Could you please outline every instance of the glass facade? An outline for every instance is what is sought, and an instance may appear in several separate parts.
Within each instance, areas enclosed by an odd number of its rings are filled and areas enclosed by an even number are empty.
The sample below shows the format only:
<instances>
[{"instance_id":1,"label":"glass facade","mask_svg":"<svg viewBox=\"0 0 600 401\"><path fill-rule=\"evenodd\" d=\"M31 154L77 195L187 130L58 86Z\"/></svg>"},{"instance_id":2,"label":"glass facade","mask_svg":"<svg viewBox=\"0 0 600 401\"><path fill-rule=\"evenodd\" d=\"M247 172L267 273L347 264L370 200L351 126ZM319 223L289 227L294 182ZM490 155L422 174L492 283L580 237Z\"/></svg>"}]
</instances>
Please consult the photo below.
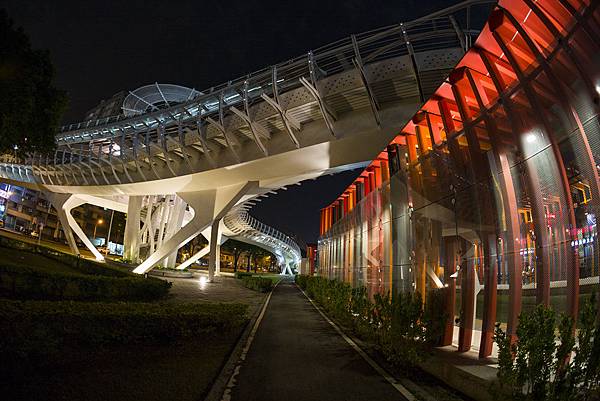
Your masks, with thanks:
<instances>
[{"instance_id":1,"label":"glass facade","mask_svg":"<svg viewBox=\"0 0 600 401\"><path fill-rule=\"evenodd\" d=\"M443 344L457 343L459 350L477 349L482 358L491 354L494 323L499 322L514 336L520 311L542 303L576 316L580 298L598 289L600 270L596 216L600 211L600 129L598 117L600 88L600 11L595 0L506 0L498 3L476 42L445 81L395 139L333 204L322 210L318 274L367 287L369 294L415 290L426 296L428 288L445 288L447 313L457 318L448 325Z\"/></svg>"}]
</instances>

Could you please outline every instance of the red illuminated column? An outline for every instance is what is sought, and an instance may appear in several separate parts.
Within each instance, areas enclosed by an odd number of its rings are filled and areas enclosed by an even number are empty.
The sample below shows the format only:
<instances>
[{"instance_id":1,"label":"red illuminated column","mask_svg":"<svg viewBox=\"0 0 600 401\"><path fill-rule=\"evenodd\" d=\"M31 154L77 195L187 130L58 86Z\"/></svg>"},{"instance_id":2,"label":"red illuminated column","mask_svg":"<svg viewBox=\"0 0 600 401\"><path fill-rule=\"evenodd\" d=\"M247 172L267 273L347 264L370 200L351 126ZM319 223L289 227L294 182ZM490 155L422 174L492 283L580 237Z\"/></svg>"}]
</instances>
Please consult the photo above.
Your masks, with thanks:
<instances>
[{"instance_id":1,"label":"red illuminated column","mask_svg":"<svg viewBox=\"0 0 600 401\"><path fill-rule=\"evenodd\" d=\"M568 214L569 225L576 228L576 223L572 198L571 198L569 182L560 150L556 141L556 135L552 126L545 115L542 105L530 84L526 79L511 50L506 43L512 38L504 38L500 33L502 25L506 23L504 19L505 16L502 10L497 10L490 18L490 29L496 42L506 56L522 86L525 94L532 108L537 111L536 116L538 118L547 134L558 170L560 183L562 184L563 196L565 201ZM570 315L576 319L578 314L579 290L579 259L575 252L569 252L567 267L567 307ZM529 49L535 54L536 50L535 45L531 44ZM549 280L549 275L544 271L544 280ZM521 32L525 41L528 42L525 32ZM541 65L545 65L544 60L538 57ZM542 296L547 296L544 292Z\"/></svg>"},{"instance_id":2,"label":"red illuminated column","mask_svg":"<svg viewBox=\"0 0 600 401\"><path fill-rule=\"evenodd\" d=\"M495 260L490 257L491 248L490 241L494 244L496 235L489 232L489 227L494 227L496 231L499 226L497 218L492 211L500 209L503 205L494 205L494 200L487 185L479 185L474 190L474 194L477 204L484 205L489 205L489 207L479 207L477 211L479 228L476 230L481 242L473 245L477 251L478 261L469 262L469 269L474 269L477 264L482 268L484 283L484 301L482 333L480 347L480 357L491 355L495 319L496 315L497 268ZM474 115L473 110L477 109L478 114L484 109L476 87L471 85L471 77L466 67L462 67L452 72L449 79L459 112L463 121L463 126L466 134L469 152L471 173L476 180L483 184L490 182L490 166L483 157L479 138L471 122ZM472 307L476 295L468 291L463 291L463 301L468 303L472 308L463 308L463 316L466 321L471 323L471 331L475 311ZM469 88L478 100L477 106L467 104L465 93L469 93ZM466 287L475 289L475 284L478 284L479 277L475 272L472 276L473 283L468 282ZM471 336L465 333L465 340L468 336L470 341ZM472 315L464 314L468 312Z\"/></svg>"},{"instance_id":3,"label":"red illuminated column","mask_svg":"<svg viewBox=\"0 0 600 401\"><path fill-rule=\"evenodd\" d=\"M507 322L507 333L512 339L516 339L516 330L521 309L522 285L522 260L519 254L521 237L520 232L517 197L511 174L510 163L508 159L509 150L502 143L501 138L493 118L486 118L485 122L491 138L497 167L496 172L502 193L504 213L507 227L504 239L503 254L503 259L507 261L509 280L509 308ZM506 86L496 66L488 57L487 53L480 49L476 49L494 84L496 90L500 95ZM503 102L512 129L515 133L519 131L514 125L516 116L513 115L511 102Z\"/></svg>"},{"instance_id":4,"label":"red illuminated column","mask_svg":"<svg viewBox=\"0 0 600 401\"><path fill-rule=\"evenodd\" d=\"M451 276L456 272L457 260L457 237L447 237L444 239L445 251L445 257L444 280L447 286L445 289L446 299L445 304L446 322L441 345L446 346L452 344L454 329L455 304L456 290L456 279Z\"/></svg>"}]
</instances>

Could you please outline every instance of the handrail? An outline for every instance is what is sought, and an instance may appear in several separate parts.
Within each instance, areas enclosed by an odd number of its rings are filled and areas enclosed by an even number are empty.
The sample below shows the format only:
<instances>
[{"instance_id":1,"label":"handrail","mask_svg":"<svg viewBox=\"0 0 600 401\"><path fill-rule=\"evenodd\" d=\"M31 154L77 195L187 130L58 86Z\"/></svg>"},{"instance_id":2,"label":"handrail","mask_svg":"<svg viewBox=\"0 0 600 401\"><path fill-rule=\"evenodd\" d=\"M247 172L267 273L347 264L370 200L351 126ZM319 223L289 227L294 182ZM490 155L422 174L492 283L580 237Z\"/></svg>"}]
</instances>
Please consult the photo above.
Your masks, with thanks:
<instances>
[{"instance_id":1,"label":"handrail","mask_svg":"<svg viewBox=\"0 0 600 401\"><path fill-rule=\"evenodd\" d=\"M412 43L432 41L431 45L435 46L436 35L425 35L422 39L418 37L419 27L431 32L440 32L441 21L459 11L468 10L474 6L486 5L497 2L492 0L468 0L405 23L388 26L350 36L320 47L304 55L264 68L249 74L204 90L198 98L166 109L141 115L133 118L122 115L106 117L101 119L69 124L60 128L57 140L66 142L68 137L89 137L93 140L93 134L85 131L89 128L94 128L114 134L111 124L128 120L131 127L159 124L161 119L170 114L174 116L189 115L193 108L198 115L212 114L218 110L217 106L219 93L227 91L230 96L225 102L227 106L240 103L239 88L251 81L258 98L261 93L272 91L271 84L272 72L276 69L283 90L300 86L298 78L310 75L309 65L312 61L326 74L332 74L343 70L342 61L348 65L352 65L352 58L356 50L360 55L370 50L371 45L386 38L400 47L410 38ZM470 35L478 34L467 27L463 34ZM370 54L364 54L367 59ZM391 53L396 57L398 53ZM380 61L377 57L374 61Z\"/></svg>"},{"instance_id":2,"label":"handrail","mask_svg":"<svg viewBox=\"0 0 600 401\"><path fill-rule=\"evenodd\" d=\"M246 210L238 207L234 209L224 217L224 222L227 228L237 235L251 239L275 250L278 249L292 257L294 263L299 263L301 256L301 252L299 247L291 238L272 227L265 224L252 217Z\"/></svg>"}]
</instances>

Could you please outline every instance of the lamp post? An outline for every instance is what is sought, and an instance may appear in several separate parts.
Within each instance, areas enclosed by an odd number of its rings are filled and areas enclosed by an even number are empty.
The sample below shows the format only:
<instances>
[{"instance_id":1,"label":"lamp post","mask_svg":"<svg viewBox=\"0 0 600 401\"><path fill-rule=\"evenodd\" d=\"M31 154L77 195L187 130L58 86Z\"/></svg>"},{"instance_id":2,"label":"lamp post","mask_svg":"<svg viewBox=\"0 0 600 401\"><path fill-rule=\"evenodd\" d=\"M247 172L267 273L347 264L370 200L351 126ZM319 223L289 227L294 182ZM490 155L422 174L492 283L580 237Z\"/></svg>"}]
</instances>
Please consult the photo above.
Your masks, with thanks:
<instances>
[{"instance_id":1,"label":"lamp post","mask_svg":"<svg viewBox=\"0 0 600 401\"><path fill-rule=\"evenodd\" d=\"M94 227L93 237L94 241L96 238L96 234L97 226L102 224L103 222L103 220L102 219L98 219Z\"/></svg>"},{"instance_id":2,"label":"lamp post","mask_svg":"<svg viewBox=\"0 0 600 401\"><path fill-rule=\"evenodd\" d=\"M114 210L111 211L111 216L107 235L106 242L105 254L108 255L109 249L109 243L111 232L114 214Z\"/></svg>"}]
</instances>

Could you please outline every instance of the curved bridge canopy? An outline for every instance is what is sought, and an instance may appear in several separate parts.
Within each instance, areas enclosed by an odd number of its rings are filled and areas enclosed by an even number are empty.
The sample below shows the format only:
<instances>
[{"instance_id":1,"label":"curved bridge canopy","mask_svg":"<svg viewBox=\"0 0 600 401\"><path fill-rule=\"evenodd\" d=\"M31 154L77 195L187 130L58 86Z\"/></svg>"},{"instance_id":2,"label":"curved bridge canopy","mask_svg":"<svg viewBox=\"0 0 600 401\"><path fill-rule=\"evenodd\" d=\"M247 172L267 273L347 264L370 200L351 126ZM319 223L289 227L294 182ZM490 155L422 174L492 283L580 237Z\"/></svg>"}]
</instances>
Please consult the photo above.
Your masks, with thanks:
<instances>
[{"instance_id":1,"label":"curved bridge canopy","mask_svg":"<svg viewBox=\"0 0 600 401\"><path fill-rule=\"evenodd\" d=\"M127 118L163 109L169 108L177 104L187 102L197 97L202 94L196 90L177 85L169 84L160 84L156 83L151 85L147 85L130 92L125 98L122 106L123 116Z\"/></svg>"},{"instance_id":2,"label":"curved bridge canopy","mask_svg":"<svg viewBox=\"0 0 600 401\"><path fill-rule=\"evenodd\" d=\"M237 207L224 218L224 223L227 230L231 232L230 237L245 242L254 244L268 250L276 256L279 265L284 267L281 271L292 273L292 269L299 266L301 259L300 247L288 236L271 227L266 225L252 217L244 208ZM229 234L226 231L225 235Z\"/></svg>"},{"instance_id":3,"label":"curved bridge canopy","mask_svg":"<svg viewBox=\"0 0 600 401\"><path fill-rule=\"evenodd\" d=\"M148 257L137 271L144 272L156 265L191 236L209 228L220 233L219 222L239 204L278 188L329 173L363 165L371 160L392 140L423 102L432 94L469 47L479 31L471 25L470 15L473 7L489 7L491 1L468 0L423 18L351 36L298 57L201 92L175 86L151 85L130 93L128 111L123 115L66 126L56 136L58 148L53 155L30 155L20 164L0 164L0 177L23 185L37 187L65 198L78 195L101 197L128 196L128 223L141 197L175 195L196 212L195 218L161 246L166 248ZM130 230L139 229L139 217L133 217ZM126 245L125 249L136 255L135 248ZM174 99L181 100L187 95L189 99L175 105ZM214 234L211 246L216 246L218 235ZM135 244L133 232L126 238ZM256 232L243 238L258 238ZM251 183L252 189L241 191Z\"/></svg>"}]
</instances>

